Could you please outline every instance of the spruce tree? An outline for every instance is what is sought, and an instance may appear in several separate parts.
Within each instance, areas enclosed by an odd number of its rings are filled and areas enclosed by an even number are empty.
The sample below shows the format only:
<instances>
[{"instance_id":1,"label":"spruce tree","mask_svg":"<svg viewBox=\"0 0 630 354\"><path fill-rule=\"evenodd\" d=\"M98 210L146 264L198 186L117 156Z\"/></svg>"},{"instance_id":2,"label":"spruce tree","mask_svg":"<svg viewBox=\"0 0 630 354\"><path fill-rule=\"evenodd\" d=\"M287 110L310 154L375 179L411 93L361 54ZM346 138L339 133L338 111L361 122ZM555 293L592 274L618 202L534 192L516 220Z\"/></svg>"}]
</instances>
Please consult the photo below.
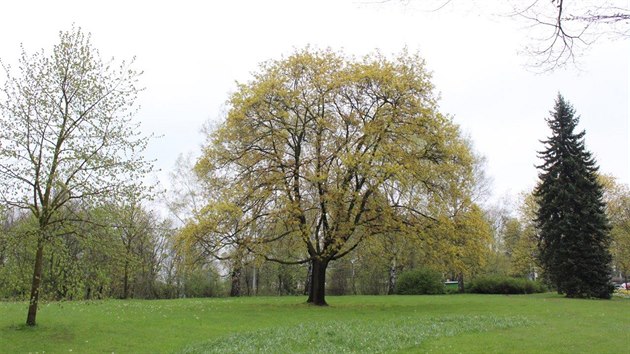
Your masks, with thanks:
<instances>
[{"instance_id":1,"label":"spruce tree","mask_svg":"<svg viewBox=\"0 0 630 354\"><path fill-rule=\"evenodd\" d=\"M559 94L550 117L546 120L552 131L551 137L544 141L545 150L538 153L544 162L539 168L539 182L534 193L539 207L536 218L539 235L539 250L541 264L547 277L559 292L569 297L602 298L610 298L613 288L610 279L611 272L609 247L610 241L608 221L605 212L602 187L597 180L598 167L591 153L586 150L584 140L585 132L574 133L579 120L573 107Z\"/></svg>"}]
</instances>

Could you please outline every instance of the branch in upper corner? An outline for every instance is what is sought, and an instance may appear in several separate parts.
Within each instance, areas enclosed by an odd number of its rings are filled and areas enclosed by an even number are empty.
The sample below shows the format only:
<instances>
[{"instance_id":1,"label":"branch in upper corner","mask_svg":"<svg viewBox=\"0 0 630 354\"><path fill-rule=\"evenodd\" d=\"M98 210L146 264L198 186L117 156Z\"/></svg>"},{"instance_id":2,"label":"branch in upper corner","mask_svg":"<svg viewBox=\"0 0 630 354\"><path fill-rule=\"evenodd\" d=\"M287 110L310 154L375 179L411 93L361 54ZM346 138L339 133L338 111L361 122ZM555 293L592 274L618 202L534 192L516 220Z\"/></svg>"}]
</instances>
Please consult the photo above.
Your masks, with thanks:
<instances>
[{"instance_id":1,"label":"branch in upper corner","mask_svg":"<svg viewBox=\"0 0 630 354\"><path fill-rule=\"evenodd\" d=\"M525 6L516 4L512 16L524 19L529 25L532 44L524 48L523 53L530 57L529 67L537 72L549 72L570 65L579 66L579 61L582 55L598 40L603 37L627 39L630 35L630 10L611 4L620 1L608 1L604 4L597 4L591 1L583 2L562 0L542 1L538 0L530 3Z\"/></svg>"}]
</instances>

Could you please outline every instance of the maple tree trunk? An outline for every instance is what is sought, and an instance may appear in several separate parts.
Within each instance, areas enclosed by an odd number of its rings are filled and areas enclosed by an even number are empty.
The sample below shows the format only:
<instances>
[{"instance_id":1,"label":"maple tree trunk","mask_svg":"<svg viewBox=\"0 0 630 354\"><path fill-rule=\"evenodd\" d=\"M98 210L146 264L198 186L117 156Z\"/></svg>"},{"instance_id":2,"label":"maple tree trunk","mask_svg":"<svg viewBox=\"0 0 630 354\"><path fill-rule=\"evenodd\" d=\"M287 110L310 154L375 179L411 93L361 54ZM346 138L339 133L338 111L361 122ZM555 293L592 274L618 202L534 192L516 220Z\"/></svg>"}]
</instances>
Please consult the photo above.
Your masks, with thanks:
<instances>
[{"instance_id":1,"label":"maple tree trunk","mask_svg":"<svg viewBox=\"0 0 630 354\"><path fill-rule=\"evenodd\" d=\"M328 265L328 261L323 261L316 259L312 259L312 272L310 285L309 297L307 302L317 306L327 306L325 299L326 270Z\"/></svg>"}]
</instances>

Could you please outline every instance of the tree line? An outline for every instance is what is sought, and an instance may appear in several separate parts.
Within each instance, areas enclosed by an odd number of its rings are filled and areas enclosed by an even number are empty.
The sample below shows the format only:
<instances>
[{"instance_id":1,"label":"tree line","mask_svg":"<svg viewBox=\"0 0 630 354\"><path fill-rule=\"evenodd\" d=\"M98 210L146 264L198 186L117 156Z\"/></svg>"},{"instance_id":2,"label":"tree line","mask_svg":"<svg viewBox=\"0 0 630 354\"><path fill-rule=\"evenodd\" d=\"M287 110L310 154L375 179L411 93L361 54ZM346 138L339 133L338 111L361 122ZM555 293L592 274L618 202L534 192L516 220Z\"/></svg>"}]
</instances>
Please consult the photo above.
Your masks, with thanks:
<instances>
[{"instance_id":1,"label":"tree line","mask_svg":"<svg viewBox=\"0 0 630 354\"><path fill-rule=\"evenodd\" d=\"M284 59L264 62L248 83L240 84L229 99L229 110L222 124L208 131L201 156L194 161L181 157L173 174L172 189L165 195L143 182L154 167L141 156L150 138L140 134L133 118L140 74L130 62L103 62L88 35L75 28L62 33L51 55L22 53L17 73L3 64L7 76L0 105L0 175L1 181L0 298L29 300L27 324L35 325L39 301L111 298L172 298L176 297L275 294L305 294L311 304L326 305L326 294L393 294L400 273L424 267L457 281L462 291L466 280L485 273L543 278L567 296L610 296L611 259L621 275L628 273L628 188L609 178L598 179L595 163L583 149L583 134L572 135L577 122L571 106L559 97L549 123L553 133L547 142L539 187L523 199L517 216L509 209L483 207L486 184L483 162L450 116L440 112L437 96L422 57L403 51L391 59L377 52L358 59L330 50L301 49ZM562 269L561 261L574 256L579 264L587 255L565 252L564 239L581 239L581 247L597 251L597 289L583 286L596 276L575 276L581 271ZM558 224L557 215L579 213L594 230L571 230L574 221ZM171 215L164 217L155 210L155 200L165 198ZM587 244L595 233L597 243Z\"/></svg>"}]
</instances>

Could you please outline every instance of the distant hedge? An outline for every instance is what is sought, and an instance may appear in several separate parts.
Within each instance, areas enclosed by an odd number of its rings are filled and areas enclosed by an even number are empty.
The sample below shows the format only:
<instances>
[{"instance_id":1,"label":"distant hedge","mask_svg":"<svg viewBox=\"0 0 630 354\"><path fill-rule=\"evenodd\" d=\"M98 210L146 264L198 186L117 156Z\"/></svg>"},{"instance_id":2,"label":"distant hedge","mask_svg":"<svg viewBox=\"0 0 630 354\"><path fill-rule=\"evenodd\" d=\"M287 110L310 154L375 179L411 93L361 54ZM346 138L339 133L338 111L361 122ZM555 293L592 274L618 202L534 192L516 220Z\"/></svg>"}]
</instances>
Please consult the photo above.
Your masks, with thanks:
<instances>
[{"instance_id":1,"label":"distant hedge","mask_svg":"<svg viewBox=\"0 0 630 354\"><path fill-rule=\"evenodd\" d=\"M403 295L414 295L437 294L445 294L445 286L441 274L432 270L426 269L419 269L401 273L398 279L396 287L396 293Z\"/></svg>"},{"instance_id":2,"label":"distant hedge","mask_svg":"<svg viewBox=\"0 0 630 354\"><path fill-rule=\"evenodd\" d=\"M547 288L542 283L522 278L517 278L501 276L490 276L486 277L480 277L475 279L471 282L467 292L473 293L490 294L529 294L546 292Z\"/></svg>"}]
</instances>

